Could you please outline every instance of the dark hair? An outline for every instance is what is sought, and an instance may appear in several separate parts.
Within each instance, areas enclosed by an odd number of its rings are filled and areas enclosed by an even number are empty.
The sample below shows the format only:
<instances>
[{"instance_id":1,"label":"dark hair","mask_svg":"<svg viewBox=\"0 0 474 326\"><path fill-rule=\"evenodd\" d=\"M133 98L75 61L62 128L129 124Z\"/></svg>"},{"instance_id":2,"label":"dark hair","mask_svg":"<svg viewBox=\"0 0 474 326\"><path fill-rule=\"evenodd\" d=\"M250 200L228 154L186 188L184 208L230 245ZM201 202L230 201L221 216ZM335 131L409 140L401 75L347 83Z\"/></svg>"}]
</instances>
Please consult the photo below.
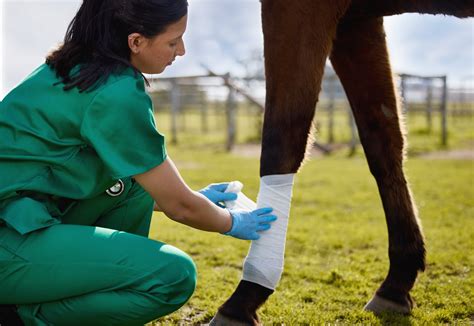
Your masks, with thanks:
<instances>
[{"instance_id":1,"label":"dark hair","mask_svg":"<svg viewBox=\"0 0 474 326\"><path fill-rule=\"evenodd\" d=\"M63 90L67 90L78 87L81 92L94 88L107 80L110 75L130 66L137 73L142 74L130 64L130 50L128 44L128 36L132 33L139 33L148 38L153 37L165 31L167 26L176 22L187 14L187 0L84 0L75 16L69 25L62 45L46 57L46 63L55 70L58 76L65 85ZM80 64L80 69L71 72L72 69Z\"/></svg>"}]
</instances>

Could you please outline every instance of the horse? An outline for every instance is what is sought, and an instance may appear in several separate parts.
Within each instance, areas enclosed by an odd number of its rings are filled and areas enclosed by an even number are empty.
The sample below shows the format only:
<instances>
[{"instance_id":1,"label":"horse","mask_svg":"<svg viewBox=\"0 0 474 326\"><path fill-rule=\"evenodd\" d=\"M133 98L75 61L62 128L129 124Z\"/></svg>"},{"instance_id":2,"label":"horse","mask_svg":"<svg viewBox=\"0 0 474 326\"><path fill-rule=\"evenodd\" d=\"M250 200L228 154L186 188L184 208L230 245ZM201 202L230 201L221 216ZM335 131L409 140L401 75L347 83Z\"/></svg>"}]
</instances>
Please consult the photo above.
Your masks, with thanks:
<instances>
[{"instance_id":1,"label":"horse","mask_svg":"<svg viewBox=\"0 0 474 326\"><path fill-rule=\"evenodd\" d=\"M474 0L338 0L326 1L304 0L293 1L283 0L261 0L266 82L266 95L260 164L260 176L288 174L297 172L305 158L309 136L326 61L328 56L344 88L353 113L370 171L376 181L383 206L388 230L389 272L372 298L364 308L375 313L390 311L409 314L414 306L410 293L419 272L424 271L426 253L424 239L415 204L403 170L405 156L404 143L404 132L400 116L400 107L395 90L384 31L383 17L406 13L443 14L464 18L474 16ZM209 325L260 325L257 310L274 291L257 283L241 280L234 292L219 308Z\"/></svg>"}]
</instances>

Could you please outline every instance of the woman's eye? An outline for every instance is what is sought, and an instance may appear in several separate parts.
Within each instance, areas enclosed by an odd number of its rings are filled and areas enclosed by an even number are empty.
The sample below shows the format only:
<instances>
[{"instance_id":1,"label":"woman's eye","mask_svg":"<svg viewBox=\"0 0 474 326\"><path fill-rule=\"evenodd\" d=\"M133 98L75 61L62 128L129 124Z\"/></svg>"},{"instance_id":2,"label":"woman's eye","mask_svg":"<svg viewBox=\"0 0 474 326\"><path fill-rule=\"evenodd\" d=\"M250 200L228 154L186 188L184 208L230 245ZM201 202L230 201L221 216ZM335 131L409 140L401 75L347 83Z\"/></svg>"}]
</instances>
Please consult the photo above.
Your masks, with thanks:
<instances>
[{"instance_id":1,"label":"woman's eye","mask_svg":"<svg viewBox=\"0 0 474 326\"><path fill-rule=\"evenodd\" d=\"M177 43L170 43L170 46L175 47L173 46L177 46Z\"/></svg>"}]
</instances>

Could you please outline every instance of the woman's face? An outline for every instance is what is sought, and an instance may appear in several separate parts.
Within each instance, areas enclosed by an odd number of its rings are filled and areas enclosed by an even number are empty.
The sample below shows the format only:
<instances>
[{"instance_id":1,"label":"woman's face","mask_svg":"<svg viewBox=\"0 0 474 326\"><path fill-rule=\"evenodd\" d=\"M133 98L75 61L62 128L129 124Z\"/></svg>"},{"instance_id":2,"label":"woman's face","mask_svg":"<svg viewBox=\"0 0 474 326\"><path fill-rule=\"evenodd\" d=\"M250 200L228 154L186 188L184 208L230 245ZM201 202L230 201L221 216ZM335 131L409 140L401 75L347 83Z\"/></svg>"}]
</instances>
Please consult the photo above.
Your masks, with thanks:
<instances>
[{"instance_id":1,"label":"woman's face","mask_svg":"<svg viewBox=\"0 0 474 326\"><path fill-rule=\"evenodd\" d=\"M187 14L178 21L168 26L164 32L152 38L147 38L137 33L130 34L128 40L131 51L130 61L133 66L143 73L152 74L162 73L169 64L170 66L177 56L183 56L185 52L184 42L182 38L187 26Z\"/></svg>"}]
</instances>

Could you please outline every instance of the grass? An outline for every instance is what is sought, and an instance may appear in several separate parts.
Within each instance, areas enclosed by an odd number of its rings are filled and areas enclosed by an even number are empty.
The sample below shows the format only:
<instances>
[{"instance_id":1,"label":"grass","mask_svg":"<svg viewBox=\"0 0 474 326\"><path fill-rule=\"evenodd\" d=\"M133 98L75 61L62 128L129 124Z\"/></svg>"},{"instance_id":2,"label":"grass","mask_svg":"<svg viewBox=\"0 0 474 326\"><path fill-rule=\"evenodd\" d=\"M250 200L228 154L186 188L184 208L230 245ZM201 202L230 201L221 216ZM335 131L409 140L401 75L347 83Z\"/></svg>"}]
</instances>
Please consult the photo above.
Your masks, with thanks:
<instances>
[{"instance_id":1,"label":"grass","mask_svg":"<svg viewBox=\"0 0 474 326\"><path fill-rule=\"evenodd\" d=\"M417 304L411 316L387 314L377 317L361 310L385 276L388 268L386 227L376 185L362 156L346 159L343 154L309 160L296 177L286 248L285 271L277 290L258 312L265 325L312 325L327 324L350 325L436 325L441 324L472 325L474 314L474 280L472 272L474 261L472 249L474 245L474 166L471 160L429 160L421 158L409 158L406 169L423 223L428 253L426 272L420 275L412 294ZM150 237L173 245L187 252L196 262L198 269L198 286L191 300L177 312L149 325L200 324L210 320L218 308L231 294L240 280L242 262L248 250L249 242L217 234L198 231L171 221L161 214L155 213ZM183 135L180 146L169 146L169 152L189 185L197 190L211 182L241 180L248 196L255 199L258 189L258 158L243 158L226 153L214 143L201 144L202 138ZM472 132L466 136L459 136L461 142L472 140Z\"/></svg>"},{"instance_id":2,"label":"grass","mask_svg":"<svg viewBox=\"0 0 474 326\"><path fill-rule=\"evenodd\" d=\"M441 324L472 325L474 318L474 278L472 274L474 263L472 252L474 245L474 165L472 160L438 160L422 158L416 154L447 149L472 149L474 142L473 116L449 117L448 147L440 146L440 117L434 117L432 130L428 128L423 114L411 114L406 117L409 145L409 158L405 169L413 190L423 224L428 254L426 272L420 275L412 294L417 304L411 316L388 314L377 317L361 310L384 278L388 268L386 223L375 182L370 174L360 147L357 155L348 160L346 151L340 151L329 157L316 158L306 163L296 179L286 246L285 270L278 289L258 312L265 325L312 325L327 324L350 325L436 325ZM240 279L242 263L250 243L217 234L202 232L174 223L161 214L155 214L150 237L175 245L188 253L198 265L198 286L191 300L180 310L149 325L196 324L208 322L222 303L231 295ZM246 158L224 152L226 120L222 114L211 110L208 119L209 131L202 133L199 113L192 110L179 118L178 145L169 146L169 152L189 185L197 190L211 182L239 180L245 184L245 193L255 199L258 189L258 157ZM237 129L237 143L246 143L258 139L260 118L250 110L239 110ZM346 142L350 136L346 114L337 114L335 122L336 142ZM317 116L317 140L324 142L327 138L327 114L321 109ZM169 115L159 111L157 115L158 128L170 138Z\"/></svg>"}]
</instances>

